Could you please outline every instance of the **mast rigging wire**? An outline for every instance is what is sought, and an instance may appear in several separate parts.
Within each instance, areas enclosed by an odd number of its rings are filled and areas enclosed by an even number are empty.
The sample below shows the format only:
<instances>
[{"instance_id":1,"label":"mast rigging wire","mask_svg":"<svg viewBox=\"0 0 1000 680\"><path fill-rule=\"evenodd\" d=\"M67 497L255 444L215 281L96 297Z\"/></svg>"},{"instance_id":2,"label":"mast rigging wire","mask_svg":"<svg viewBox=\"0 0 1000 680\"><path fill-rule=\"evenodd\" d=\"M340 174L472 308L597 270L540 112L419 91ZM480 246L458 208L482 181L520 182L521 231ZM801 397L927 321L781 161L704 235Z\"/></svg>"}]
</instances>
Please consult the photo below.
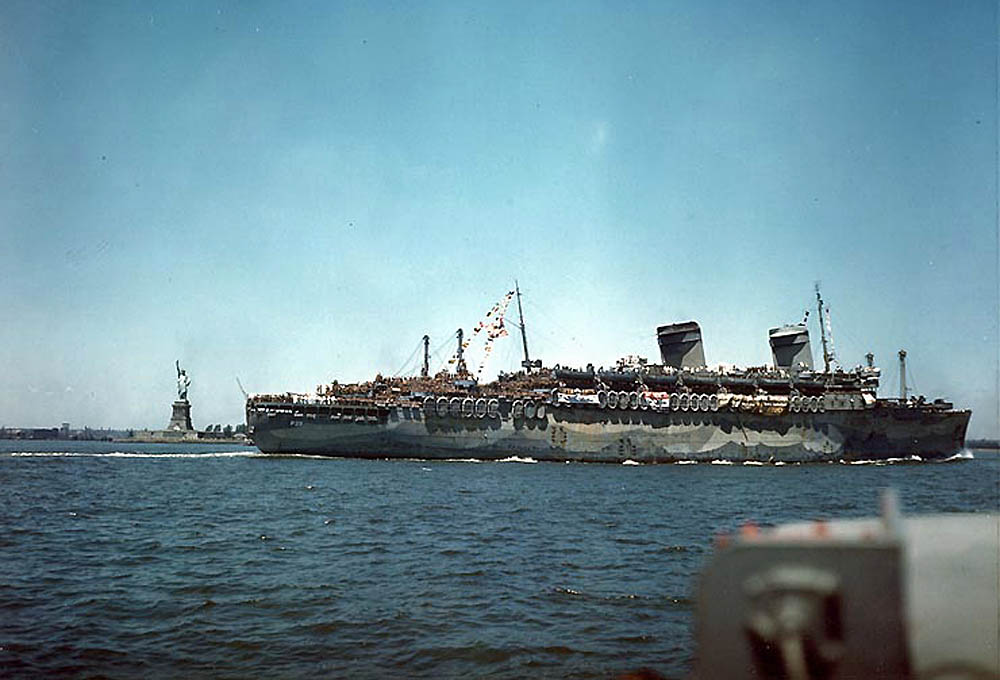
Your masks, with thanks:
<instances>
[{"instance_id":1,"label":"mast rigging wire","mask_svg":"<svg viewBox=\"0 0 1000 680\"><path fill-rule=\"evenodd\" d=\"M422 339L413 351L409 357L399 369L391 376L395 378L399 376L409 365L421 348L422 344Z\"/></svg>"}]
</instances>

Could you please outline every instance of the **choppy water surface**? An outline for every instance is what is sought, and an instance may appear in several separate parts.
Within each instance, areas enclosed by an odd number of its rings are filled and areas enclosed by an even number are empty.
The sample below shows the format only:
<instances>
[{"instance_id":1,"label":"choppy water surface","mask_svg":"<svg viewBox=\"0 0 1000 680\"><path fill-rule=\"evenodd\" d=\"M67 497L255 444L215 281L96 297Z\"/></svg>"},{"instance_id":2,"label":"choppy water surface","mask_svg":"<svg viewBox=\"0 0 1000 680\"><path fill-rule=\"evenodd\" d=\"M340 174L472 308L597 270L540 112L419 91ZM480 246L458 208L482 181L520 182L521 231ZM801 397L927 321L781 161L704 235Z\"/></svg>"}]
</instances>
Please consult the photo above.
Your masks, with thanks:
<instances>
[{"instance_id":1,"label":"choppy water surface","mask_svg":"<svg viewBox=\"0 0 1000 680\"><path fill-rule=\"evenodd\" d=\"M226 447L49 442L0 442L0 676L223 677L606 677L647 665L670 677L683 677L691 666L694 577L710 554L713 537L751 520L763 525L803 519L875 515L879 490L889 485L898 489L905 513L996 511L1000 460L995 453L977 452L975 459L942 464L757 466L689 465L658 466L341 460L266 456Z\"/></svg>"}]
</instances>

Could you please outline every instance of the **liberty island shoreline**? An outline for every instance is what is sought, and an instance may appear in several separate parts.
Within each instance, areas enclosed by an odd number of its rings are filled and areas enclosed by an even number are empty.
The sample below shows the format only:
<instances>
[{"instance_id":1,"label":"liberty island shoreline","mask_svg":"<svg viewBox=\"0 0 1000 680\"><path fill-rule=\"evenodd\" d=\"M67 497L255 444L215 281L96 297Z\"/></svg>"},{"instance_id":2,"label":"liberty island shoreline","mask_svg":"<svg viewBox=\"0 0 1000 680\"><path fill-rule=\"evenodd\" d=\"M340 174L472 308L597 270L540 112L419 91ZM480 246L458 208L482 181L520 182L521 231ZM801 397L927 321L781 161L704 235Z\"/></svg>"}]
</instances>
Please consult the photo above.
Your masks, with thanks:
<instances>
[{"instance_id":1,"label":"liberty island shoreline","mask_svg":"<svg viewBox=\"0 0 1000 680\"><path fill-rule=\"evenodd\" d=\"M86 426L82 429L71 429L69 422L62 422L58 428L30 428L0 426L0 440L83 441L110 441L122 443L192 444L197 443L226 443L253 446L246 434L246 424L242 423L235 425L210 424L201 430L195 429L192 419L192 406L188 396L192 381L186 370L181 368L180 361L175 360L177 399L171 404L171 414L165 429L138 428L116 429L111 428L95 429Z\"/></svg>"}]
</instances>

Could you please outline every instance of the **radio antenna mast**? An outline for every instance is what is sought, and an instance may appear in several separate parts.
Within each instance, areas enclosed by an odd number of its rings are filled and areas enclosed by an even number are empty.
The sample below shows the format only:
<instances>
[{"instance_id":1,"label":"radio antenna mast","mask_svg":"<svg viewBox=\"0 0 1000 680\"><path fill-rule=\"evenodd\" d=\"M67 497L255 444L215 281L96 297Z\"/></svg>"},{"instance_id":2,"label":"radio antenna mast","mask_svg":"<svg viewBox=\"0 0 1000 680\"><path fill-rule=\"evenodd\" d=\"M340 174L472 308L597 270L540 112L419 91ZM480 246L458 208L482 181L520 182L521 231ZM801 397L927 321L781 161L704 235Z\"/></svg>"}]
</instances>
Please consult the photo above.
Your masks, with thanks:
<instances>
[{"instance_id":1,"label":"radio antenna mast","mask_svg":"<svg viewBox=\"0 0 1000 680\"><path fill-rule=\"evenodd\" d=\"M815 291L817 300L819 316L819 323L821 335L825 373L830 373L830 354L828 350L828 345L824 320L824 304L821 295L819 281L815 282Z\"/></svg>"},{"instance_id":2,"label":"radio antenna mast","mask_svg":"<svg viewBox=\"0 0 1000 680\"><path fill-rule=\"evenodd\" d=\"M524 357L522 365L529 374L531 370L531 364L529 356L528 346L526 336L526 332L523 314L523 310L521 300L521 295L517 280L515 280L515 291L517 299L519 316L520 322L519 326L521 333L523 347Z\"/></svg>"}]
</instances>

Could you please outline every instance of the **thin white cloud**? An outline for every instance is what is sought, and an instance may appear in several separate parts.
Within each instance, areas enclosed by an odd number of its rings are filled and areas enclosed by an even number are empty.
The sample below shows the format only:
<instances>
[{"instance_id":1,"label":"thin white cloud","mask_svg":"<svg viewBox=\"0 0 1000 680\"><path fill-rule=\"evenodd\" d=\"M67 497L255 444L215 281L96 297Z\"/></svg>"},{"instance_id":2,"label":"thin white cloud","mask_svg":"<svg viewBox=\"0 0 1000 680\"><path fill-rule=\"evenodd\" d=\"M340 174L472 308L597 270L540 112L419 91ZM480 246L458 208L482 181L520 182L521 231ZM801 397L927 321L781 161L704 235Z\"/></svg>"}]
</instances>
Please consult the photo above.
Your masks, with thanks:
<instances>
[{"instance_id":1,"label":"thin white cloud","mask_svg":"<svg viewBox=\"0 0 1000 680\"><path fill-rule=\"evenodd\" d=\"M595 123L590 139L590 144L589 149L591 154L600 154L608 142L610 134L610 125L605 121L599 121Z\"/></svg>"}]
</instances>

